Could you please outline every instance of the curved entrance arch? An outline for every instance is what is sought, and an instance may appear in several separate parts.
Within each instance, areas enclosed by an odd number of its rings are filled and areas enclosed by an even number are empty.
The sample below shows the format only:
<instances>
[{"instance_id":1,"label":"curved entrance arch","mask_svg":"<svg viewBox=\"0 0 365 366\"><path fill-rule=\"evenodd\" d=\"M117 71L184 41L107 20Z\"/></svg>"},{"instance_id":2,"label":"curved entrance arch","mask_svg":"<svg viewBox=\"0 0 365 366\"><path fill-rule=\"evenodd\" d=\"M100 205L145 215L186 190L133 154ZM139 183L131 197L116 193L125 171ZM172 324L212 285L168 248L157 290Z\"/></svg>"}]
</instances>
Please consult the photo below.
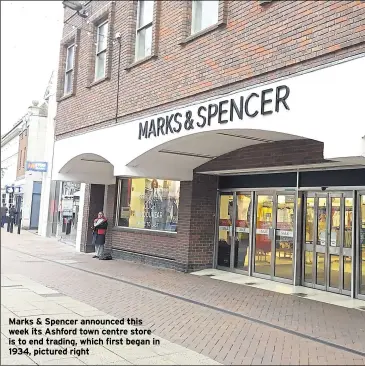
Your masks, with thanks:
<instances>
[{"instance_id":1,"label":"curved entrance arch","mask_svg":"<svg viewBox=\"0 0 365 366\"><path fill-rule=\"evenodd\" d=\"M57 175L58 180L98 184L114 184L115 180L113 169L113 165L105 158L99 155L91 153L85 153L72 158L59 170Z\"/></svg>"},{"instance_id":2,"label":"curved entrance arch","mask_svg":"<svg viewBox=\"0 0 365 366\"><path fill-rule=\"evenodd\" d=\"M127 166L133 169L142 176L152 176L158 178L165 178L179 180L192 180L194 169L210 161L228 153L246 147L256 145L281 141L284 145L287 140L303 140L304 137L270 131L239 129L229 129L223 130L204 132L186 136L166 142L157 146L142 154L128 163Z\"/></svg>"}]
</instances>

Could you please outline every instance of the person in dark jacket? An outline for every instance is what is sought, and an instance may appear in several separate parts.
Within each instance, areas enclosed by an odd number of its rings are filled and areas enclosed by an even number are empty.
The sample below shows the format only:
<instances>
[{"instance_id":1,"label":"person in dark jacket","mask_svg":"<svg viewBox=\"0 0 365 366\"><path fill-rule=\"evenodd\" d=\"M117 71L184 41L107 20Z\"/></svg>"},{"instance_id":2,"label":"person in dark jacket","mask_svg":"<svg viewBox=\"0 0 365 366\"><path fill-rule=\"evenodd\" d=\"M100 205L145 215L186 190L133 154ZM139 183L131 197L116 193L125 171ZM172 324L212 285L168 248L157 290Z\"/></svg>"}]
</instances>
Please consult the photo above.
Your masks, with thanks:
<instances>
[{"instance_id":1,"label":"person in dark jacket","mask_svg":"<svg viewBox=\"0 0 365 366\"><path fill-rule=\"evenodd\" d=\"M103 212L99 212L97 217L94 221L93 228L92 226L93 234L93 243L95 246L95 254L92 258L102 258L104 250L105 238L108 225L108 222Z\"/></svg>"},{"instance_id":2,"label":"person in dark jacket","mask_svg":"<svg viewBox=\"0 0 365 366\"><path fill-rule=\"evenodd\" d=\"M9 218L7 231L12 233L13 232L13 228L15 221L16 216L18 212L14 206L15 205L10 205L9 210Z\"/></svg>"},{"instance_id":3,"label":"person in dark jacket","mask_svg":"<svg viewBox=\"0 0 365 366\"><path fill-rule=\"evenodd\" d=\"M2 207L1 205L1 227L3 228L6 221L6 220L8 209L4 204Z\"/></svg>"}]
</instances>

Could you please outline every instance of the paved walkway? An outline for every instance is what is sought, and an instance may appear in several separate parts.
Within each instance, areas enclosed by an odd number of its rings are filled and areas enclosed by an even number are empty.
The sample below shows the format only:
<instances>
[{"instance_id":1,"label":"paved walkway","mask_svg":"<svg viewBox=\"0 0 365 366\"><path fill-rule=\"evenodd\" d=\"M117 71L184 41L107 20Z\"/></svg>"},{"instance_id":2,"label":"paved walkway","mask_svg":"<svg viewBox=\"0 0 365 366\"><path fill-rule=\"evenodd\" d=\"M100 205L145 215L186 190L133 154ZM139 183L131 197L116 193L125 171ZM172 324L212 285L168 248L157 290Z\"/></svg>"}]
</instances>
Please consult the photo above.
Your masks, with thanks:
<instances>
[{"instance_id":1,"label":"paved walkway","mask_svg":"<svg viewBox=\"0 0 365 366\"><path fill-rule=\"evenodd\" d=\"M92 259L90 254L77 253L69 246L25 232L19 235L5 233L2 229L2 273L23 275L39 283L115 317L137 317L144 320L145 326L152 329L155 335L223 364L365 364L365 311L346 308L237 284L213 280L208 277L195 276L119 260L103 261Z\"/></svg>"},{"instance_id":2,"label":"paved walkway","mask_svg":"<svg viewBox=\"0 0 365 366\"><path fill-rule=\"evenodd\" d=\"M144 326L120 325L80 325L83 320L114 320L118 319L93 307L63 295L23 276L14 274L1 274L1 365L19 364L30 365L53 365L57 364L68 365L171 365L184 364L188 360L189 364L200 365L216 365L220 364L198 353L173 343L154 334L136 335L131 335L131 331L137 329L142 331L147 330ZM122 329L128 331L128 336L123 336L125 342L148 342L152 345L125 345L107 344L107 338L119 340L121 336L104 335L92 336L97 340L101 339L104 345L81 345L81 341L91 337L80 333L80 327L85 333L89 331L93 332L114 331ZM22 346L24 350L28 347L29 354L17 355L9 355L9 338L18 339L24 339L29 345L29 340L34 339L50 342L62 340L62 345L54 344L41 346L37 345ZM51 330L58 328L72 330L76 329L77 335L45 335L47 328ZM46 319L57 321L66 319L74 320L77 324L57 325L46 325ZM32 325L19 326L9 323L9 319L34 321ZM36 354L40 346L44 351L46 348L63 353L46 355ZM10 331L25 329L30 334L17 336L11 336ZM43 336L36 336L31 332L34 327L43 332ZM75 349L86 354L74 355L69 354ZM42 325L37 326L37 319L41 319ZM62 339L69 340L68 344ZM161 344L153 345L157 341Z\"/></svg>"}]
</instances>

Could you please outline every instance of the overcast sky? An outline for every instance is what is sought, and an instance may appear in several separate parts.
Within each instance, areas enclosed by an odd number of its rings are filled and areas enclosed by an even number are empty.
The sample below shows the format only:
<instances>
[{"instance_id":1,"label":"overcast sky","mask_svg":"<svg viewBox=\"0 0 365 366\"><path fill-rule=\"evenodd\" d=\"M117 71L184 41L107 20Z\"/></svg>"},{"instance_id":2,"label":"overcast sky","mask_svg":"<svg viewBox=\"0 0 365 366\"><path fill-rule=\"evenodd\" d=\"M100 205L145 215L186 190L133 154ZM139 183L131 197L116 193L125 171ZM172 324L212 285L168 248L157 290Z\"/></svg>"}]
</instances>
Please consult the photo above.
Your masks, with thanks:
<instances>
[{"instance_id":1,"label":"overcast sky","mask_svg":"<svg viewBox=\"0 0 365 366\"><path fill-rule=\"evenodd\" d=\"M27 113L27 109L31 104L32 100L41 100L46 89L52 70L57 69L59 48L63 23L63 7L61 1L1 1L1 135L7 132L17 120Z\"/></svg>"}]
</instances>

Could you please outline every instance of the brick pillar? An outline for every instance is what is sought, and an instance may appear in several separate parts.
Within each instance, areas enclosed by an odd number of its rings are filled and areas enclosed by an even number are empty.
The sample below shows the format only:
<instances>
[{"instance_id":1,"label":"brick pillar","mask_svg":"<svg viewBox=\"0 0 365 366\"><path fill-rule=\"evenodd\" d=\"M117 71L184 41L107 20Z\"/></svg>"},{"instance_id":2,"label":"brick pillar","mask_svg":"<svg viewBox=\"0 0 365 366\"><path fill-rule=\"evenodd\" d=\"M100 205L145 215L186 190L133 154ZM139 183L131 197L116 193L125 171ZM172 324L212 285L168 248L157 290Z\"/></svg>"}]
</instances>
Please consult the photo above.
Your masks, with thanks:
<instances>
[{"instance_id":1,"label":"brick pillar","mask_svg":"<svg viewBox=\"0 0 365 366\"><path fill-rule=\"evenodd\" d=\"M177 263L176 269L187 272L188 270L189 246L190 241L191 219L191 209L192 191L192 187L193 183L190 181L181 181L180 184L179 210L178 213L178 228L176 240L176 252L175 256Z\"/></svg>"},{"instance_id":2,"label":"brick pillar","mask_svg":"<svg viewBox=\"0 0 365 366\"><path fill-rule=\"evenodd\" d=\"M108 185L107 188L106 207L104 207L104 212L108 220L108 228L106 238L105 249L110 250L111 250L112 246L112 228L114 227L115 223L115 207L116 197L117 185L115 184L113 185Z\"/></svg>"},{"instance_id":3,"label":"brick pillar","mask_svg":"<svg viewBox=\"0 0 365 366\"><path fill-rule=\"evenodd\" d=\"M193 182L180 182L180 198L177 241L176 250L177 269L188 272L212 267L214 244L215 222L217 187L217 177L215 176L194 174Z\"/></svg>"},{"instance_id":4,"label":"brick pillar","mask_svg":"<svg viewBox=\"0 0 365 366\"><path fill-rule=\"evenodd\" d=\"M192 192L190 226L190 236L188 262L188 270L191 271L207 268L211 268L213 263L214 240L215 228L216 202L218 182L218 177L201 174L195 174L192 183Z\"/></svg>"},{"instance_id":5,"label":"brick pillar","mask_svg":"<svg viewBox=\"0 0 365 366\"><path fill-rule=\"evenodd\" d=\"M98 212L103 210L105 186L97 184L87 184L85 188L84 212L82 224L83 228L82 230L81 245L81 251L88 253L95 251L94 245L92 245L92 232L91 228L93 224L93 220L97 217Z\"/></svg>"}]
</instances>

